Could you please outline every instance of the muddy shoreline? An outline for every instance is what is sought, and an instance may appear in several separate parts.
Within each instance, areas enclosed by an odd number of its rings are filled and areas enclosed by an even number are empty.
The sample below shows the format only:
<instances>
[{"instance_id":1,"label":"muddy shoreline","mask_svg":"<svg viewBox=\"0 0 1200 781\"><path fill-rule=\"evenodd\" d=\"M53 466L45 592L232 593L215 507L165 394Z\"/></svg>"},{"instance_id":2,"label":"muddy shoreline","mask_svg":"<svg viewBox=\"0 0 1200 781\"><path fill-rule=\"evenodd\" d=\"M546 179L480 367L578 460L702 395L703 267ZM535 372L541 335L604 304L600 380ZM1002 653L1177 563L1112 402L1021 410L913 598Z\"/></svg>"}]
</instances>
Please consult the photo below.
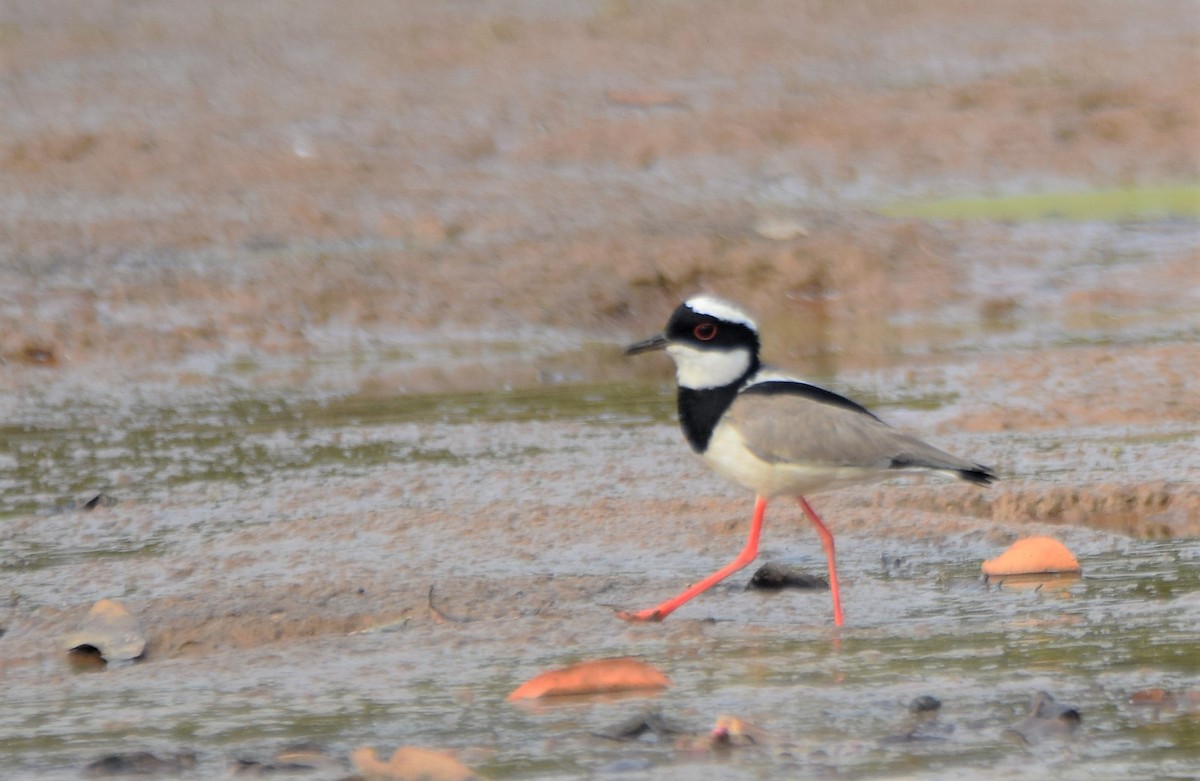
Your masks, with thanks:
<instances>
[{"instance_id":1,"label":"muddy shoreline","mask_svg":"<svg viewBox=\"0 0 1200 781\"><path fill-rule=\"evenodd\" d=\"M1101 779L1187 776L1200 749L1194 709L1199 516L1200 210L965 220L883 216L924 200L1054 194L1192 192L1200 178L1200 17L1193 2L910 4L572 2L375 4L10 3L0 15L0 462L0 776L75 780L88 763L120 751L195 756L164 777L223 778L296 742L321 744L330 764L301 778L347 778L356 745L439 747L495 779L852 777ZM989 490L908 481L811 497L837 535L847 628L832 630L825 593L749 593L737 577L658 625L626 626L612 610L645 608L728 560L743 544L752 499L702 469L673 425L668 361L622 359L620 346L656 331L680 298L703 289L740 301L760 318L767 358L865 403L891 423L998 469L1002 480ZM513 707L503 699L521 681L545 669L596 656L637 656L665 670L674 685L657 697ZM144 661L85 673L72 667L60 644L100 598L120 599L141 622L150 643ZM699 756L653 740L618 746L594 734L649 708L704 735L721 713L746 718L770 737L760 749ZM1083 578L1027 590L988 587L978 565L1029 533L1061 538L1083 563ZM793 506L770 509L762 557L820 573L821 549ZM1038 689L1084 714L1074 738L1032 748L1009 739ZM904 740L908 702L925 695L944 701L932 740ZM1141 707L1138 693L1180 691L1179 707Z\"/></svg>"}]
</instances>

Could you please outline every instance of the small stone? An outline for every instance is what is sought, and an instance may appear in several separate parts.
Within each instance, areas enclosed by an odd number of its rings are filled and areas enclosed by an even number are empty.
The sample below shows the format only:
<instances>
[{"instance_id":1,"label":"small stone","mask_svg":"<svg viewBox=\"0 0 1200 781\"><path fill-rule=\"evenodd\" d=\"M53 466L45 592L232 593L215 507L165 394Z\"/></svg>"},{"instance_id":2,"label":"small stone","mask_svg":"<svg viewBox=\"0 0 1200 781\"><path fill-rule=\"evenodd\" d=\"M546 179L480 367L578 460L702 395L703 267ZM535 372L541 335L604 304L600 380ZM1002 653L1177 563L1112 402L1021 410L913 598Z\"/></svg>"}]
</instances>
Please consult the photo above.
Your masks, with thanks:
<instances>
[{"instance_id":1,"label":"small stone","mask_svg":"<svg viewBox=\"0 0 1200 781\"><path fill-rule=\"evenodd\" d=\"M909 713L903 731L896 734L889 735L881 739L881 743L888 745L944 740L954 731L954 726L941 724L936 720L942 704L939 699L930 695L923 695L915 698L908 704L907 709Z\"/></svg>"},{"instance_id":2,"label":"small stone","mask_svg":"<svg viewBox=\"0 0 1200 781\"><path fill-rule=\"evenodd\" d=\"M691 730L669 721L664 717L660 710L652 710L629 718L609 728L594 734L598 737L619 741L628 741L637 740L649 734L658 740L683 734L692 734Z\"/></svg>"},{"instance_id":3,"label":"small stone","mask_svg":"<svg viewBox=\"0 0 1200 781\"><path fill-rule=\"evenodd\" d=\"M108 507L117 504L115 499L103 493L99 493L83 504L84 511L90 511L100 507Z\"/></svg>"},{"instance_id":4,"label":"small stone","mask_svg":"<svg viewBox=\"0 0 1200 781\"><path fill-rule=\"evenodd\" d=\"M785 588L806 589L829 589L828 582L823 578L805 573L789 566L774 562L768 562L760 567L754 574L748 584L748 588L764 590L781 590Z\"/></svg>"},{"instance_id":5,"label":"small stone","mask_svg":"<svg viewBox=\"0 0 1200 781\"><path fill-rule=\"evenodd\" d=\"M930 695L925 695L914 698L907 708L913 714L934 712L940 709L942 704L940 700Z\"/></svg>"}]
</instances>

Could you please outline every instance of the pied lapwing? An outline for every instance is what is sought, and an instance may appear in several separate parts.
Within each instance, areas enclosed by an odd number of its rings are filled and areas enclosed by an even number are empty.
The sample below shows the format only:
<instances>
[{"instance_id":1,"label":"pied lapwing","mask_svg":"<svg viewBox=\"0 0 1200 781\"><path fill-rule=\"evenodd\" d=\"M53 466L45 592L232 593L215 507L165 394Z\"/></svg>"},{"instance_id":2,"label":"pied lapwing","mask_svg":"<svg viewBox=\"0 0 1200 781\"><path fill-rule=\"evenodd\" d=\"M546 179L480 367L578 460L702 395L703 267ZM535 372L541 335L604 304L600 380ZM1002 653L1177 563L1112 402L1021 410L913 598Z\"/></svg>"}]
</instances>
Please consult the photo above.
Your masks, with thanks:
<instances>
[{"instance_id":1,"label":"pied lapwing","mask_svg":"<svg viewBox=\"0 0 1200 781\"><path fill-rule=\"evenodd\" d=\"M708 294L691 297L675 310L663 332L626 348L626 356L664 348L676 364L679 420L688 443L717 473L756 492L756 502L747 544L733 561L674 597L651 609L618 615L632 621L659 621L694 597L755 559L767 501L774 497L794 497L819 534L827 557L835 625L843 625L832 535L804 496L822 490L876 481L905 472L938 472L984 486L996 479L988 467L954 456L887 425L864 407L837 394L764 366L760 361L758 329L750 316L737 306Z\"/></svg>"}]
</instances>

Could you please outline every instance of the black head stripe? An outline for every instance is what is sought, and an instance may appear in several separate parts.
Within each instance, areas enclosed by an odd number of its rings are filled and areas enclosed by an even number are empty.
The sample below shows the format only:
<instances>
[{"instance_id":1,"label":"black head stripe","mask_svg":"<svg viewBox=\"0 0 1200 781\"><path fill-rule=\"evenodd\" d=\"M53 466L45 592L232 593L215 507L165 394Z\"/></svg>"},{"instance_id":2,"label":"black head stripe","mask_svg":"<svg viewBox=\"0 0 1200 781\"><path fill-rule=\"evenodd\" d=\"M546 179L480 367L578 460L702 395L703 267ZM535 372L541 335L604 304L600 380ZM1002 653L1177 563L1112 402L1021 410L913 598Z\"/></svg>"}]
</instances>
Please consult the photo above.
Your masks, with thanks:
<instances>
[{"instance_id":1,"label":"black head stripe","mask_svg":"<svg viewBox=\"0 0 1200 781\"><path fill-rule=\"evenodd\" d=\"M685 305L680 305L671 316L666 329L666 334L669 340L714 349L748 348L755 357L760 349L758 335L753 329L742 323L726 321L711 315L696 312ZM696 336L696 328L702 325L710 325L716 328L715 336L709 339L701 339Z\"/></svg>"}]
</instances>

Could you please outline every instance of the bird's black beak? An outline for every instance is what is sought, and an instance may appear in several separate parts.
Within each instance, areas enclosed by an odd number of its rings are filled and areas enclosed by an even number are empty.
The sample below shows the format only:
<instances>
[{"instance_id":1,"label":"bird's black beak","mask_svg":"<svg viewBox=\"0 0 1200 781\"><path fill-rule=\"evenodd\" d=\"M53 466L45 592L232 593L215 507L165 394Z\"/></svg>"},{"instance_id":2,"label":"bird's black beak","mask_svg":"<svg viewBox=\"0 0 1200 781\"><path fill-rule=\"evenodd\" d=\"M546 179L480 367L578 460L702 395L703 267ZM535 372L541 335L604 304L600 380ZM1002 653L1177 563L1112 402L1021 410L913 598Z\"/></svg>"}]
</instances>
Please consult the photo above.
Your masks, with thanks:
<instances>
[{"instance_id":1,"label":"bird's black beak","mask_svg":"<svg viewBox=\"0 0 1200 781\"><path fill-rule=\"evenodd\" d=\"M624 350L624 355L629 356L640 354L646 352L665 349L669 343L665 333L660 333L653 336L630 345Z\"/></svg>"}]
</instances>

